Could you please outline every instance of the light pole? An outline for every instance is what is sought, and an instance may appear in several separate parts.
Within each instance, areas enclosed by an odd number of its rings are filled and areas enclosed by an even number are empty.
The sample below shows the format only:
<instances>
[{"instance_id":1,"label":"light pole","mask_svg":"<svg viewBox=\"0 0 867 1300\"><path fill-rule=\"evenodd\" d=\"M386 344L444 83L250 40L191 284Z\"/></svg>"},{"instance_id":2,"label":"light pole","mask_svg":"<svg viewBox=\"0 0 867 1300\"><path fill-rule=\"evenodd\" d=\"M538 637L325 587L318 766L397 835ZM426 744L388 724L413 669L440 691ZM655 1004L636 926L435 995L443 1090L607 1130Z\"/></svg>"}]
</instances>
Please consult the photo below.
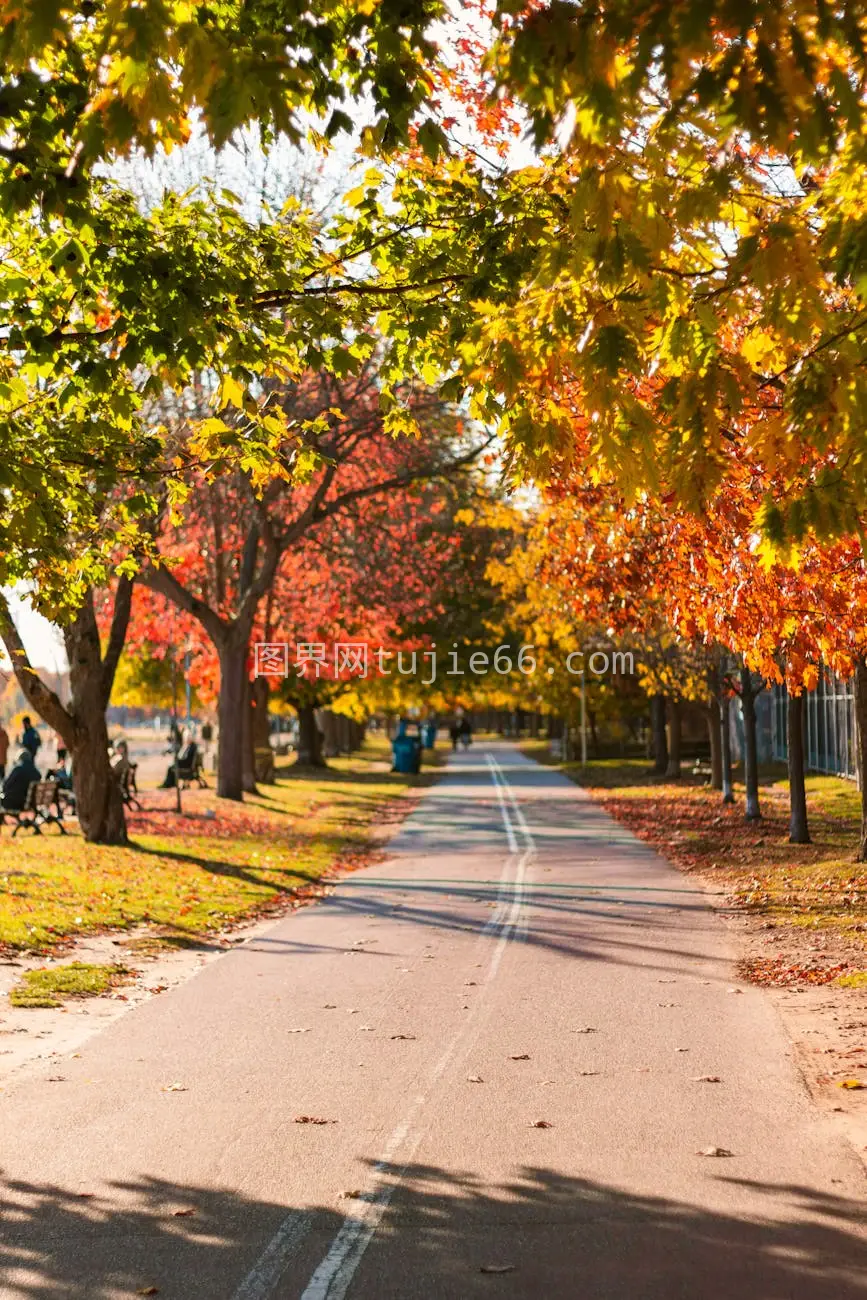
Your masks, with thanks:
<instances>
[{"instance_id":1,"label":"light pole","mask_svg":"<svg viewBox=\"0 0 867 1300\"><path fill-rule=\"evenodd\" d=\"M177 669L175 657L174 646L170 644L169 648L171 659L172 711L172 745L176 812L182 813L182 805L178 761L180 742L178 722L177 693Z\"/></svg>"},{"instance_id":2,"label":"light pole","mask_svg":"<svg viewBox=\"0 0 867 1300\"><path fill-rule=\"evenodd\" d=\"M581 669L581 765L583 769L587 764L587 732L586 709L586 677L585 670Z\"/></svg>"},{"instance_id":3,"label":"light pole","mask_svg":"<svg viewBox=\"0 0 867 1300\"><path fill-rule=\"evenodd\" d=\"M183 670L184 672L185 697L185 708L186 714L185 723L188 729L192 724L191 706L191 687L189 676L191 661L191 651L187 649L184 654Z\"/></svg>"}]
</instances>

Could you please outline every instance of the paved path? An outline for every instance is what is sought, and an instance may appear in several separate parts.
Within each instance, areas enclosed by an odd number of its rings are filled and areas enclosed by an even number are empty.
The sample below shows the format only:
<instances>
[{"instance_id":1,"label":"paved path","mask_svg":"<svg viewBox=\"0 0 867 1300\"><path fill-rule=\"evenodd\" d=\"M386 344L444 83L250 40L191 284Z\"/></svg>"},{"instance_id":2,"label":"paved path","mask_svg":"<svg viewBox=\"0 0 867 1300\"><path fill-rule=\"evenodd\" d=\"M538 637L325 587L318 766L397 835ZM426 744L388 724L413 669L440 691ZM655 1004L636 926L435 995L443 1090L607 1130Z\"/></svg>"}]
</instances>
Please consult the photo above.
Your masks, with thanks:
<instances>
[{"instance_id":1,"label":"paved path","mask_svg":"<svg viewBox=\"0 0 867 1300\"><path fill-rule=\"evenodd\" d=\"M697 889L586 799L570 782L499 744L456 758L397 836L387 863L348 877L325 903L295 914L105 1030L74 1059L21 1081L0 1098L0 1163L5 1179L2 1296L115 1298L157 1286L160 1300L210 1300L540 1297L624 1300L848 1300L867 1297L862 1168L809 1103L775 1013L760 990L735 988L726 932ZM708 1145L731 1150L730 1159L698 1156Z\"/></svg>"}]
</instances>

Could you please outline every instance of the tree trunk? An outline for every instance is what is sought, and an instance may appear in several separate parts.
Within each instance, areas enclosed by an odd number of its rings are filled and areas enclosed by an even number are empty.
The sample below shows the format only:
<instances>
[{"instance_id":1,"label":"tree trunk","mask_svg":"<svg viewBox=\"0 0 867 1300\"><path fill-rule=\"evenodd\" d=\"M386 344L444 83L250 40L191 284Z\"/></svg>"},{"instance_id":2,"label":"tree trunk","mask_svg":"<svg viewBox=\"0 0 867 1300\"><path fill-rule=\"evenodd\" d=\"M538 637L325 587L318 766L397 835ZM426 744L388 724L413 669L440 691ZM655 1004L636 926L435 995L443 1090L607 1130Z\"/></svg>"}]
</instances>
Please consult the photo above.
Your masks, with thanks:
<instances>
[{"instance_id":1,"label":"tree trunk","mask_svg":"<svg viewBox=\"0 0 867 1300\"><path fill-rule=\"evenodd\" d=\"M722 790L723 782L722 741L720 709L716 701L706 708L706 718L710 751L711 775L711 789Z\"/></svg>"},{"instance_id":2,"label":"tree trunk","mask_svg":"<svg viewBox=\"0 0 867 1300\"><path fill-rule=\"evenodd\" d=\"M266 784L274 782L273 762L271 758L270 729L268 712L270 689L267 677L258 676L249 684L251 713L250 717L253 770L255 780Z\"/></svg>"},{"instance_id":3,"label":"tree trunk","mask_svg":"<svg viewBox=\"0 0 867 1300\"><path fill-rule=\"evenodd\" d=\"M92 843L122 845L128 842L124 805L120 785L111 768L108 753L108 735L104 712L96 712L85 728L79 728L70 750L71 763L78 821L85 839Z\"/></svg>"},{"instance_id":4,"label":"tree trunk","mask_svg":"<svg viewBox=\"0 0 867 1300\"><path fill-rule=\"evenodd\" d=\"M93 596L90 592L73 621L63 632L69 667L71 700L71 725L60 731L70 753L78 821L85 839L93 843L121 845L128 842L124 807L119 783L112 772L108 755L109 741L105 714L110 688L102 658L99 634L94 611Z\"/></svg>"},{"instance_id":5,"label":"tree trunk","mask_svg":"<svg viewBox=\"0 0 867 1300\"><path fill-rule=\"evenodd\" d=\"M321 753L323 758L337 757L341 752L339 717L328 708L322 711L322 730Z\"/></svg>"},{"instance_id":6,"label":"tree trunk","mask_svg":"<svg viewBox=\"0 0 867 1300\"><path fill-rule=\"evenodd\" d=\"M789 694L787 727L788 737L788 767L790 794L790 826L789 843L811 844L808 822L805 783L804 710L805 698L803 692L796 696Z\"/></svg>"},{"instance_id":7,"label":"tree trunk","mask_svg":"<svg viewBox=\"0 0 867 1300\"><path fill-rule=\"evenodd\" d=\"M256 778L255 739L255 725L253 717L253 698L249 673L245 671L242 738L243 755L242 782L244 793L257 793Z\"/></svg>"},{"instance_id":8,"label":"tree trunk","mask_svg":"<svg viewBox=\"0 0 867 1300\"><path fill-rule=\"evenodd\" d=\"M751 671L744 665L741 669L741 699L744 728L744 773L746 798L745 819L750 820L757 820L761 818L759 790L757 736L757 725L755 701L757 692L754 690Z\"/></svg>"},{"instance_id":9,"label":"tree trunk","mask_svg":"<svg viewBox=\"0 0 867 1300\"><path fill-rule=\"evenodd\" d=\"M297 765L322 768L327 766L322 753L322 736L316 718L316 710L313 704L297 705L299 729L297 759Z\"/></svg>"},{"instance_id":10,"label":"tree trunk","mask_svg":"<svg viewBox=\"0 0 867 1300\"><path fill-rule=\"evenodd\" d=\"M857 661L854 680L855 712L857 727L857 757L861 803L861 829L858 856L858 861L867 861L867 659L862 657Z\"/></svg>"},{"instance_id":11,"label":"tree trunk","mask_svg":"<svg viewBox=\"0 0 867 1300\"><path fill-rule=\"evenodd\" d=\"M268 679L263 676L257 676L251 683L252 725L253 743L255 749L264 748L270 744L269 710L270 690Z\"/></svg>"},{"instance_id":12,"label":"tree trunk","mask_svg":"<svg viewBox=\"0 0 867 1300\"><path fill-rule=\"evenodd\" d=\"M672 696L669 702L669 746L666 776L673 779L681 779L682 724L682 704L679 698Z\"/></svg>"},{"instance_id":13,"label":"tree trunk","mask_svg":"<svg viewBox=\"0 0 867 1300\"><path fill-rule=\"evenodd\" d=\"M227 638L218 648L220 668L220 690L218 704L219 744L218 748L217 793L219 797L237 801L242 801L244 782L244 756L245 714L247 702L247 650L246 641L239 643L236 638Z\"/></svg>"},{"instance_id":14,"label":"tree trunk","mask_svg":"<svg viewBox=\"0 0 867 1300\"><path fill-rule=\"evenodd\" d=\"M726 695L721 693L720 703L721 752L722 758L722 803L729 804L735 802L733 784L731 746L730 717L730 698Z\"/></svg>"},{"instance_id":15,"label":"tree trunk","mask_svg":"<svg viewBox=\"0 0 867 1300\"><path fill-rule=\"evenodd\" d=\"M340 747L340 752L346 755L350 755L353 749L352 730L352 720L346 715L338 714L338 735Z\"/></svg>"},{"instance_id":16,"label":"tree trunk","mask_svg":"<svg viewBox=\"0 0 867 1300\"><path fill-rule=\"evenodd\" d=\"M32 708L60 735L72 759L76 809L83 835L90 843L126 844L128 840L120 787L110 768L105 713L126 634L131 607L132 581L124 577L117 582L109 637L103 654L96 618L93 590L87 589L71 622L64 629L64 641L69 667L70 701L68 707L42 681L32 665L0 592L0 634L10 656L19 686Z\"/></svg>"},{"instance_id":17,"label":"tree trunk","mask_svg":"<svg viewBox=\"0 0 867 1300\"><path fill-rule=\"evenodd\" d=\"M650 705L652 740L652 756L654 760L653 773L660 775L665 775L668 765L668 750L665 725L666 721L666 697L660 693L651 696Z\"/></svg>"}]
</instances>

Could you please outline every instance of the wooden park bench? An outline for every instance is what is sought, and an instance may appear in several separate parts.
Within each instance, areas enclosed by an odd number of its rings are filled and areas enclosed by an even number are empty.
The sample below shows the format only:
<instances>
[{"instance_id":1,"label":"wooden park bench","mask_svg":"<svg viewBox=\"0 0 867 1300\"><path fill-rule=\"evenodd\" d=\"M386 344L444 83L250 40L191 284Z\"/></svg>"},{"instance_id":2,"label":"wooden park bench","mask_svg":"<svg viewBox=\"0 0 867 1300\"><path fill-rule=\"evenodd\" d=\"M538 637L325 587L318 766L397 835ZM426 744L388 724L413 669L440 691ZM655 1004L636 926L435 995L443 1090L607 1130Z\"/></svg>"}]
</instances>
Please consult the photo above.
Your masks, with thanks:
<instances>
[{"instance_id":1,"label":"wooden park bench","mask_svg":"<svg viewBox=\"0 0 867 1300\"><path fill-rule=\"evenodd\" d=\"M137 763L130 763L120 776L120 785L123 801L126 806L134 810L141 810L142 806L139 801L136 777Z\"/></svg>"},{"instance_id":2,"label":"wooden park bench","mask_svg":"<svg viewBox=\"0 0 867 1300\"><path fill-rule=\"evenodd\" d=\"M59 783L50 779L31 783L28 789L24 804L21 809L7 808L0 799L0 826L7 818L15 823L12 838L23 827L32 829L35 834L41 834L41 826L53 823L57 825L62 834L67 834L64 826Z\"/></svg>"},{"instance_id":3,"label":"wooden park bench","mask_svg":"<svg viewBox=\"0 0 867 1300\"><path fill-rule=\"evenodd\" d=\"M182 788L187 788L195 781L200 788L209 788L203 772L203 761L200 748L196 744L190 761L185 763L180 761L180 756L177 765L177 775L178 781Z\"/></svg>"}]
</instances>

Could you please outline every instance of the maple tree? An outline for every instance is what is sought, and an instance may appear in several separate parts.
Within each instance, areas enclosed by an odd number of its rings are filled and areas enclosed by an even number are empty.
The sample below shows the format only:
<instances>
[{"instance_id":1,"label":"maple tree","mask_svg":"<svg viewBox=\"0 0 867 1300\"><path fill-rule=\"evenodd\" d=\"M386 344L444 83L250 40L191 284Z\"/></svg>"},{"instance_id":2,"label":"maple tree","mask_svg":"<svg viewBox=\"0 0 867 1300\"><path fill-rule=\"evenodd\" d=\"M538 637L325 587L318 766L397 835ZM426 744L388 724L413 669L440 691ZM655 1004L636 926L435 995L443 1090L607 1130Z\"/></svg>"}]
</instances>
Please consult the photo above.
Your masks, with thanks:
<instances>
[{"instance_id":1,"label":"maple tree","mask_svg":"<svg viewBox=\"0 0 867 1300\"><path fill-rule=\"evenodd\" d=\"M250 642L287 648L280 670L256 675L254 654L248 649L246 667L252 707L232 724L242 736L246 776L253 775L255 750L268 745L268 710L291 706L299 718L298 763L317 767L324 762L316 714L332 708L358 721L381 708L404 709L418 703L442 708L445 698L442 676L426 685L431 669L425 655L461 637L459 660L466 667L466 643L484 636L495 595L484 574L490 554L504 543L503 529L489 520L501 510L486 472L475 460L435 478L427 476L385 492L359 496L305 534L282 556L272 583L259 604ZM189 659L188 678L201 701L213 707L220 699L220 661L202 623L153 589L138 584L125 655L135 665L151 663L182 649ZM170 558L181 559L181 578L187 586L214 581L203 576L218 560L212 528L195 526L183 534L196 540ZM223 481L217 517L221 524L219 561L227 575L237 572L242 539L231 527L230 485ZM371 482L379 468L365 455L354 465L343 465L342 476ZM391 451L406 461L412 446L390 443ZM354 662L336 658L339 648L362 653Z\"/></svg>"},{"instance_id":2,"label":"maple tree","mask_svg":"<svg viewBox=\"0 0 867 1300\"><path fill-rule=\"evenodd\" d=\"M804 775L803 719L804 693L816 687L822 662L844 677L855 676L857 699L862 700L865 633L863 614L867 593L860 538L851 535L830 543L811 536L785 556L763 541L755 523L763 502L780 488L775 474L735 446L729 451L722 483L701 514L681 508L671 497L666 501L643 495L626 502L613 484L599 485L570 469L550 495L549 543L541 559L566 598L585 619L594 617L620 636L640 635L636 652L650 682L678 691L677 677L689 681L689 671L681 661L666 681L661 663L648 654L647 630L667 629L668 640L701 648L693 685L686 693L700 699L702 671L708 673L709 722L716 702L727 711L726 697L740 696L744 718L747 817L759 815L754 699L763 682L786 683L789 695L790 838L797 843L809 841ZM718 647L736 659L721 662Z\"/></svg>"},{"instance_id":3,"label":"maple tree","mask_svg":"<svg viewBox=\"0 0 867 1300\"><path fill-rule=\"evenodd\" d=\"M333 520L342 528L354 527L352 544L358 557L366 556L372 580L379 573L374 547L388 535L388 506L410 498L419 487L461 476L478 458L489 440L466 427L453 411L424 391L414 399L414 416L425 431L422 439L394 439L385 431L375 370L368 366L360 376L343 380L312 374L292 385L271 386L266 400L269 417L284 436L274 447L282 475L257 484L254 469L232 468L214 475L214 460L222 454L222 438L210 444L210 422L196 419L196 409L178 411L170 441L184 475L182 492L164 497L164 508L154 521L151 553L140 574L140 583L164 596L199 625L217 651L220 685L218 707L220 735L218 794L236 799L254 781L243 730L247 708L249 647L262 600L271 593L267 632L280 622L275 582L292 562L292 554ZM313 616L316 591L325 580L321 569L315 576L299 577L299 596ZM402 574L405 595L420 588L409 563ZM363 507L376 499L378 504L366 524ZM200 472L203 453L209 453L210 475ZM341 571L334 541L335 581Z\"/></svg>"},{"instance_id":4,"label":"maple tree","mask_svg":"<svg viewBox=\"0 0 867 1300\"><path fill-rule=\"evenodd\" d=\"M598 744L597 726L599 721L637 723L635 704L640 710L641 700L631 688L629 672L613 672L599 677L584 666L593 651L614 650L614 643L595 611L578 608L568 592L551 571L553 530L559 525L555 511L549 507L534 511L513 511L506 521L511 528L512 544L490 558L487 572L499 592L502 608L499 638L508 644L531 646L537 666L529 678L512 674L494 694L494 705L547 710L555 728L562 731L563 756L572 757L573 739L583 720L589 727L594 754Z\"/></svg>"},{"instance_id":5,"label":"maple tree","mask_svg":"<svg viewBox=\"0 0 867 1300\"><path fill-rule=\"evenodd\" d=\"M540 544L535 564L543 586L571 619L592 635L630 649L637 669L638 682L649 698L656 773L680 776L682 704L689 702L700 704L707 717L712 754L719 750L719 695L713 684L713 655L694 637L681 636L671 613L671 555L669 541L654 506L628 506L615 492L573 477L550 489L548 507L540 522ZM665 741L666 711L670 722L670 750Z\"/></svg>"}]
</instances>

